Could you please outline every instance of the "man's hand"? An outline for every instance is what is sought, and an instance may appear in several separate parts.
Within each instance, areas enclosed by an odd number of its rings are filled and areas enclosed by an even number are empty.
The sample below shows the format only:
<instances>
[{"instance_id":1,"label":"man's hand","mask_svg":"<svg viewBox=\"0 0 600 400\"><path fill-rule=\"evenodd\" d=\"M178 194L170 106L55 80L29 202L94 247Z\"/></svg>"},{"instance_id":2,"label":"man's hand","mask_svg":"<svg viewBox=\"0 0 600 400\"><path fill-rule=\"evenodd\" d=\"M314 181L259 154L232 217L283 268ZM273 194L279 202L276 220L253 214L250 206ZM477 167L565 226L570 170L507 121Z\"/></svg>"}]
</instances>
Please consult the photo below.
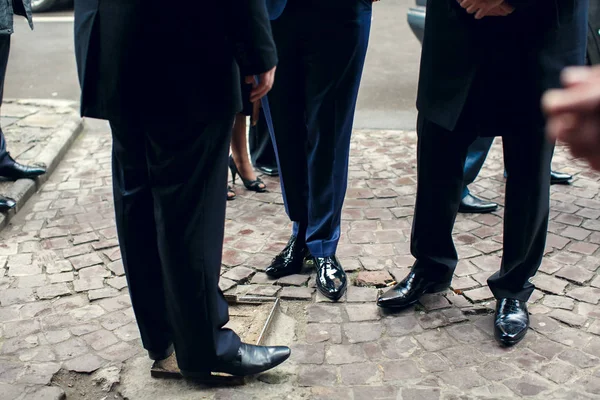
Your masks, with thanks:
<instances>
[{"instance_id":1,"label":"man's hand","mask_svg":"<svg viewBox=\"0 0 600 400\"><path fill-rule=\"evenodd\" d=\"M508 15L514 11L514 8L505 2L505 0L457 0L461 6L463 8L470 14L474 14L475 19L481 19L487 16L504 16Z\"/></svg>"},{"instance_id":2,"label":"man's hand","mask_svg":"<svg viewBox=\"0 0 600 400\"><path fill-rule=\"evenodd\" d=\"M495 17L502 17L507 16L513 13L515 8L511 6L506 3L503 3L503 4L496 8L490 11L486 16Z\"/></svg>"},{"instance_id":3,"label":"man's hand","mask_svg":"<svg viewBox=\"0 0 600 400\"><path fill-rule=\"evenodd\" d=\"M592 68L580 67L567 69L563 72L562 79L565 89L553 90L546 93L543 98L543 108L548 116L547 133L550 139L562 141L569 147L572 154L577 157L586 159L594 169L600 171L600 66Z\"/></svg>"},{"instance_id":4,"label":"man's hand","mask_svg":"<svg viewBox=\"0 0 600 400\"><path fill-rule=\"evenodd\" d=\"M258 85L254 77L255 76L246 76L244 81L248 84L252 84L253 88L250 94L250 101L255 102L259 100L267 94L271 89L274 83L276 67L271 68L273 69L259 75Z\"/></svg>"}]
</instances>

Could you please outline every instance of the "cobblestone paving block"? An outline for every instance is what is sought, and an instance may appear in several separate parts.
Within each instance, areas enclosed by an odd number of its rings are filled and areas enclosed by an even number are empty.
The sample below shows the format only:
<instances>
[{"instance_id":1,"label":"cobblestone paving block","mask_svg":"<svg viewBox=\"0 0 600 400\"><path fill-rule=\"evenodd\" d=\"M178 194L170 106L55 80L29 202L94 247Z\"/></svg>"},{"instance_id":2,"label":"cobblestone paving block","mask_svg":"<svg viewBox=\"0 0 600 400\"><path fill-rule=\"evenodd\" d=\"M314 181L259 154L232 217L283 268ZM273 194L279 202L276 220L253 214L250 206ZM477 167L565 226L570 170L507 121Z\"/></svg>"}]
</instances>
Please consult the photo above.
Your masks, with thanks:
<instances>
[{"instance_id":1,"label":"cobblestone paving block","mask_svg":"<svg viewBox=\"0 0 600 400\"><path fill-rule=\"evenodd\" d=\"M562 268L557 272L556 272L555 276L571 281L577 284L581 285L590 280L595 276L594 273L584 268L574 265L576 266L566 266Z\"/></svg>"},{"instance_id":2,"label":"cobblestone paving block","mask_svg":"<svg viewBox=\"0 0 600 400\"><path fill-rule=\"evenodd\" d=\"M315 290L313 288L305 287L283 287L280 293L279 297L285 300L311 300Z\"/></svg>"},{"instance_id":3,"label":"cobblestone paving block","mask_svg":"<svg viewBox=\"0 0 600 400\"><path fill-rule=\"evenodd\" d=\"M114 334L121 340L126 342L140 338L140 334L139 329L136 322L134 320L133 322L114 330Z\"/></svg>"},{"instance_id":4,"label":"cobblestone paving block","mask_svg":"<svg viewBox=\"0 0 600 400\"><path fill-rule=\"evenodd\" d=\"M72 292L69 288L66 283L57 283L39 288L35 291L39 299L51 299L56 297L70 294Z\"/></svg>"},{"instance_id":5,"label":"cobblestone paving block","mask_svg":"<svg viewBox=\"0 0 600 400\"><path fill-rule=\"evenodd\" d=\"M221 277L226 278L239 283L242 283L246 281L254 274L254 270L250 268L240 266L232 269L223 274Z\"/></svg>"},{"instance_id":6,"label":"cobblestone paving block","mask_svg":"<svg viewBox=\"0 0 600 400\"><path fill-rule=\"evenodd\" d=\"M298 373L298 385L308 387L317 386L337 386L337 368L333 366L316 366L312 365L310 366L301 366Z\"/></svg>"},{"instance_id":7,"label":"cobblestone paving block","mask_svg":"<svg viewBox=\"0 0 600 400\"><path fill-rule=\"evenodd\" d=\"M6 307L12 305L35 301L33 290L29 288L25 288L23 289L7 289L0 291L0 306Z\"/></svg>"},{"instance_id":8,"label":"cobblestone paving block","mask_svg":"<svg viewBox=\"0 0 600 400\"><path fill-rule=\"evenodd\" d=\"M492 299L493 295L487 286L479 288L470 290L464 292L464 296L468 299L473 302L480 302Z\"/></svg>"},{"instance_id":9,"label":"cobblestone paving block","mask_svg":"<svg viewBox=\"0 0 600 400\"><path fill-rule=\"evenodd\" d=\"M392 276L386 271L360 271L356 279L356 286L376 287L380 288L385 286L389 283L393 281Z\"/></svg>"},{"instance_id":10,"label":"cobblestone paving block","mask_svg":"<svg viewBox=\"0 0 600 400\"><path fill-rule=\"evenodd\" d=\"M474 388L486 385L487 381L483 377L473 370L467 368L463 369L459 369L452 371L448 371L440 373L439 376L446 384L462 390L470 390Z\"/></svg>"},{"instance_id":11,"label":"cobblestone paving block","mask_svg":"<svg viewBox=\"0 0 600 400\"><path fill-rule=\"evenodd\" d=\"M579 288L574 288L567 291L567 296L571 297L577 300L593 304L597 304L600 300L600 289L591 287L577 287Z\"/></svg>"},{"instance_id":12,"label":"cobblestone paving block","mask_svg":"<svg viewBox=\"0 0 600 400\"><path fill-rule=\"evenodd\" d=\"M249 285L250 287L246 294L252 296L259 296L273 297L282 289L278 286L274 285Z\"/></svg>"},{"instance_id":13,"label":"cobblestone paving block","mask_svg":"<svg viewBox=\"0 0 600 400\"><path fill-rule=\"evenodd\" d=\"M428 351L437 351L453 346L455 343L445 330L437 329L424 332L415 336L415 338L423 348Z\"/></svg>"},{"instance_id":14,"label":"cobblestone paving block","mask_svg":"<svg viewBox=\"0 0 600 400\"><path fill-rule=\"evenodd\" d=\"M6 338L10 338L26 336L36 333L40 332L41 328L40 320L25 320L21 321L10 322L3 324L4 336Z\"/></svg>"},{"instance_id":15,"label":"cobblestone paving block","mask_svg":"<svg viewBox=\"0 0 600 400\"><path fill-rule=\"evenodd\" d=\"M120 293L117 289L110 287L102 287L104 288L94 290L90 290L88 293L88 297L90 301L113 297L118 295Z\"/></svg>"},{"instance_id":16,"label":"cobblestone paving block","mask_svg":"<svg viewBox=\"0 0 600 400\"><path fill-rule=\"evenodd\" d=\"M308 322L331 323L340 323L344 320L342 320L341 308L335 305L326 305L316 304L312 305L307 308Z\"/></svg>"},{"instance_id":17,"label":"cobblestone paving block","mask_svg":"<svg viewBox=\"0 0 600 400\"><path fill-rule=\"evenodd\" d=\"M513 391L516 395L521 397L538 395L548 390L555 388L553 384L545 379L531 373L523 376L524 377L510 379L504 382L503 383Z\"/></svg>"},{"instance_id":18,"label":"cobblestone paving block","mask_svg":"<svg viewBox=\"0 0 600 400\"><path fill-rule=\"evenodd\" d=\"M374 288L350 286L347 291L347 302L374 302L377 297L378 290Z\"/></svg>"},{"instance_id":19,"label":"cobblestone paving block","mask_svg":"<svg viewBox=\"0 0 600 400\"><path fill-rule=\"evenodd\" d=\"M570 326L577 327L581 327L587 322L587 318L581 315L566 310L556 309L551 311L549 315L553 318Z\"/></svg>"},{"instance_id":20,"label":"cobblestone paving block","mask_svg":"<svg viewBox=\"0 0 600 400\"><path fill-rule=\"evenodd\" d=\"M95 277L93 278L80 278L73 281L74 289L77 292L84 292L97 289L102 289L104 286L104 279L100 277Z\"/></svg>"},{"instance_id":21,"label":"cobblestone paving block","mask_svg":"<svg viewBox=\"0 0 600 400\"><path fill-rule=\"evenodd\" d=\"M380 366L376 363L356 363L358 364L353 364L340 369L341 381L343 385L353 386L360 385L367 385L381 382L381 377Z\"/></svg>"},{"instance_id":22,"label":"cobblestone paving block","mask_svg":"<svg viewBox=\"0 0 600 400\"><path fill-rule=\"evenodd\" d=\"M344 324L343 329L345 337L347 338L349 343L359 343L377 341L381 336L383 332L383 325L378 322L355 322L351 323Z\"/></svg>"},{"instance_id":23,"label":"cobblestone paving block","mask_svg":"<svg viewBox=\"0 0 600 400\"><path fill-rule=\"evenodd\" d=\"M342 340L341 325L337 324L330 324L312 323L307 325L306 330L306 341L309 343L317 343L329 341L335 344L341 344Z\"/></svg>"},{"instance_id":24,"label":"cobblestone paving block","mask_svg":"<svg viewBox=\"0 0 600 400\"><path fill-rule=\"evenodd\" d=\"M310 277L309 275L294 274L277 280L277 283L283 286L302 286L306 284Z\"/></svg>"},{"instance_id":25,"label":"cobblestone paving block","mask_svg":"<svg viewBox=\"0 0 600 400\"><path fill-rule=\"evenodd\" d=\"M106 365L107 361L96 355L92 354L88 354L66 361L63 365L67 370L80 373L84 373L88 374L93 372Z\"/></svg>"},{"instance_id":26,"label":"cobblestone paving block","mask_svg":"<svg viewBox=\"0 0 600 400\"><path fill-rule=\"evenodd\" d=\"M538 289L552 294L559 295L563 294L568 284L565 280L558 279L551 276L539 273L533 278L533 282Z\"/></svg>"},{"instance_id":27,"label":"cobblestone paving block","mask_svg":"<svg viewBox=\"0 0 600 400\"><path fill-rule=\"evenodd\" d=\"M373 321L381 319L381 315L380 308L376 304L372 303L367 303L363 304L349 304L345 305L346 312L350 321L354 322Z\"/></svg>"},{"instance_id":28,"label":"cobblestone paving block","mask_svg":"<svg viewBox=\"0 0 600 400\"><path fill-rule=\"evenodd\" d=\"M69 260L75 269L79 270L83 268L103 263L102 258L98 254L94 253L88 253L90 254L85 254L78 256L73 257L69 259Z\"/></svg>"},{"instance_id":29,"label":"cobblestone paving block","mask_svg":"<svg viewBox=\"0 0 600 400\"><path fill-rule=\"evenodd\" d=\"M61 363L29 363L26 367L22 374L21 374L17 380L17 383L23 384L38 385L48 385L55 373L59 371L61 367Z\"/></svg>"},{"instance_id":30,"label":"cobblestone paving block","mask_svg":"<svg viewBox=\"0 0 600 400\"><path fill-rule=\"evenodd\" d=\"M399 389L396 387L390 385L386 386L375 386L371 385L369 386L358 386L353 389L354 400L371 400L375 399L380 400L396 400Z\"/></svg>"},{"instance_id":31,"label":"cobblestone paving block","mask_svg":"<svg viewBox=\"0 0 600 400\"><path fill-rule=\"evenodd\" d=\"M600 358L591 355L583 352L577 349L566 349L558 355L558 358L571 364L579 368L580 369L584 369L596 366L600 363Z\"/></svg>"},{"instance_id":32,"label":"cobblestone paving block","mask_svg":"<svg viewBox=\"0 0 600 400\"><path fill-rule=\"evenodd\" d=\"M366 361L366 356L364 351L362 347L358 344L353 344L349 345L332 345L327 349L326 354L326 364L338 365L349 364Z\"/></svg>"}]
</instances>

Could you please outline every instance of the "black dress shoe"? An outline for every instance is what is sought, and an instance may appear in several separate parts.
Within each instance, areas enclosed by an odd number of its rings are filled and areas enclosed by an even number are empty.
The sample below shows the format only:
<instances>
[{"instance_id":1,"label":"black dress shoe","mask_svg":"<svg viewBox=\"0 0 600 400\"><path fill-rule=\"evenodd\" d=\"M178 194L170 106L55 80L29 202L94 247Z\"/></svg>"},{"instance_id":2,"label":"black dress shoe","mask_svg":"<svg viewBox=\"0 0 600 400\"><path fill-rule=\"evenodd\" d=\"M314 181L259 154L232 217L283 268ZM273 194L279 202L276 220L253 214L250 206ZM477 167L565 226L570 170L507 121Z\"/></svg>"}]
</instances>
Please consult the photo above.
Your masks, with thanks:
<instances>
[{"instance_id":1,"label":"black dress shoe","mask_svg":"<svg viewBox=\"0 0 600 400\"><path fill-rule=\"evenodd\" d=\"M551 171L551 184L569 184L572 178L572 176L568 174L555 171Z\"/></svg>"},{"instance_id":2,"label":"black dress shoe","mask_svg":"<svg viewBox=\"0 0 600 400\"><path fill-rule=\"evenodd\" d=\"M266 268L265 273L271 278L278 278L294 274L299 273L302 269L307 252L307 247L303 240L301 242L294 234L289 240L286 246L273 260L270 266Z\"/></svg>"},{"instance_id":3,"label":"black dress shoe","mask_svg":"<svg viewBox=\"0 0 600 400\"><path fill-rule=\"evenodd\" d=\"M9 210L15 207L16 205L16 201L8 197L0 196L0 212L4 212Z\"/></svg>"},{"instance_id":4,"label":"black dress shoe","mask_svg":"<svg viewBox=\"0 0 600 400\"><path fill-rule=\"evenodd\" d=\"M419 300L421 296L427 293L434 293L443 291L450 286L450 281L439 282L430 280L418 273L411 271L404 279L379 297L377 301L377 306L384 308L403 308L414 304Z\"/></svg>"},{"instance_id":5,"label":"black dress shoe","mask_svg":"<svg viewBox=\"0 0 600 400\"><path fill-rule=\"evenodd\" d=\"M495 327L494 331L496 340L501 344L507 346L511 346L521 341L525 336L529 327L529 314L527 308L526 303L515 299L509 299L505 298L498 300L496 310L494 322Z\"/></svg>"},{"instance_id":6,"label":"black dress shoe","mask_svg":"<svg viewBox=\"0 0 600 400\"><path fill-rule=\"evenodd\" d=\"M319 292L329 299L335 301L339 300L344 294L347 288L347 276L336 256L332 256L328 257L312 257L317 271L316 285Z\"/></svg>"},{"instance_id":7,"label":"black dress shoe","mask_svg":"<svg viewBox=\"0 0 600 400\"><path fill-rule=\"evenodd\" d=\"M228 361L221 361L211 368L211 372L224 373L236 376L245 376L258 374L278 366L289 358L291 351L288 347L282 346L259 346L242 343L234 360ZM206 377L206 373L197 373L181 370L181 374L187 378L202 378Z\"/></svg>"},{"instance_id":8,"label":"black dress shoe","mask_svg":"<svg viewBox=\"0 0 600 400\"><path fill-rule=\"evenodd\" d=\"M255 166L255 168L262 173L269 176L278 176L279 174L278 167L276 166L268 166L259 165Z\"/></svg>"},{"instance_id":9,"label":"black dress shoe","mask_svg":"<svg viewBox=\"0 0 600 400\"><path fill-rule=\"evenodd\" d=\"M34 166L29 166L20 164L15 161L7 165L0 166L0 176L13 181L20 179L32 179L38 176L42 175L46 173L46 169L42 167Z\"/></svg>"},{"instance_id":10,"label":"black dress shoe","mask_svg":"<svg viewBox=\"0 0 600 400\"><path fill-rule=\"evenodd\" d=\"M498 204L493 202L487 202L480 199L470 194L465 195L460 203L458 212L463 213L489 213L494 211L498 209Z\"/></svg>"}]
</instances>

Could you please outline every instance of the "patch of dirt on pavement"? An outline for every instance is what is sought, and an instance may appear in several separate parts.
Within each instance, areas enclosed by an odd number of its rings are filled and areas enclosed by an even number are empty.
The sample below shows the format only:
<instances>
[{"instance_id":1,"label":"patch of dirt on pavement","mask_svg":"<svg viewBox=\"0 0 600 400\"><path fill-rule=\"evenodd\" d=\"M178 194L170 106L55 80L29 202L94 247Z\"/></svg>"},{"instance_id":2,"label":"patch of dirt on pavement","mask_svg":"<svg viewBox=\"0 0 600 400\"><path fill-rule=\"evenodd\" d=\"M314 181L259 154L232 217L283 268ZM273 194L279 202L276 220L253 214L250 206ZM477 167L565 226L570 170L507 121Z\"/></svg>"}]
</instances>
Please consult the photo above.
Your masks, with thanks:
<instances>
[{"instance_id":1,"label":"patch of dirt on pavement","mask_svg":"<svg viewBox=\"0 0 600 400\"><path fill-rule=\"evenodd\" d=\"M54 377L52 383L57 386L61 387L65 392L67 400L123 400L123 398L118 392L116 385L112 385L108 392L104 390L102 382L94 380L94 374L89 374L79 373L61 370Z\"/></svg>"}]
</instances>

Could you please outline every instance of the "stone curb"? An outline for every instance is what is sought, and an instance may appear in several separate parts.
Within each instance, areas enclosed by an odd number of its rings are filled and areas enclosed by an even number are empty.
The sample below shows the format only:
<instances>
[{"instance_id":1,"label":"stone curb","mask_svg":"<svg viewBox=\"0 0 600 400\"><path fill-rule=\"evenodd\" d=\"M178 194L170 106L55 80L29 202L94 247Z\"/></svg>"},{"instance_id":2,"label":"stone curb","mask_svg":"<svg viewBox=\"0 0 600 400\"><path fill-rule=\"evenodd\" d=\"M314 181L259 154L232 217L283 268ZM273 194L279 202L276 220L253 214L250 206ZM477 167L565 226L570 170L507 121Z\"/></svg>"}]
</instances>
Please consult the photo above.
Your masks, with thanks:
<instances>
[{"instance_id":1,"label":"stone curb","mask_svg":"<svg viewBox=\"0 0 600 400\"><path fill-rule=\"evenodd\" d=\"M77 110L77 103L72 101L63 100L41 99L27 99L21 100L11 99L7 99L6 102L12 102L21 105L28 105L47 108L50 107L60 110L71 109L65 122L52 133L52 137L40 154L37 158L35 162L44 164L47 169L47 173L33 180L29 179L23 179L13 182L8 191L4 195L15 200L17 204L14 208L6 213L0 213L0 229L6 227L12 218L24 207L26 203L33 195L49 178L83 129L84 123Z\"/></svg>"}]
</instances>

